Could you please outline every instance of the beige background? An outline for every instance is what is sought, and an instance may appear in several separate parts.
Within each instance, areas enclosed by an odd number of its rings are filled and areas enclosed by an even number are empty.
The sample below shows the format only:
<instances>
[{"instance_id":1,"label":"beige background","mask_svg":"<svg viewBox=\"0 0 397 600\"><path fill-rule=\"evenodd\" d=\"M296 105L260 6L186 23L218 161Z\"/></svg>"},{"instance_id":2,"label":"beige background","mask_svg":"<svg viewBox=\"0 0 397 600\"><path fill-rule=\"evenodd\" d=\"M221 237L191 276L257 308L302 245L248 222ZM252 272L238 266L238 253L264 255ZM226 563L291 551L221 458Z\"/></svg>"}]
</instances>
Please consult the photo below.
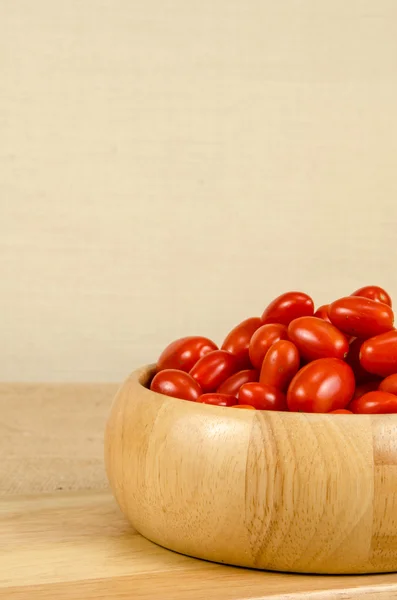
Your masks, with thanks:
<instances>
[{"instance_id":1,"label":"beige background","mask_svg":"<svg viewBox=\"0 0 397 600\"><path fill-rule=\"evenodd\" d=\"M199 332L221 339L232 323L260 312L271 297L291 287L306 290L320 302L351 291L364 283L381 283L397 296L396 260L397 200L397 3L393 0L248 0L67 0L0 0L0 380L121 380L133 366L154 359L164 344L178 335Z\"/></svg>"}]
</instances>

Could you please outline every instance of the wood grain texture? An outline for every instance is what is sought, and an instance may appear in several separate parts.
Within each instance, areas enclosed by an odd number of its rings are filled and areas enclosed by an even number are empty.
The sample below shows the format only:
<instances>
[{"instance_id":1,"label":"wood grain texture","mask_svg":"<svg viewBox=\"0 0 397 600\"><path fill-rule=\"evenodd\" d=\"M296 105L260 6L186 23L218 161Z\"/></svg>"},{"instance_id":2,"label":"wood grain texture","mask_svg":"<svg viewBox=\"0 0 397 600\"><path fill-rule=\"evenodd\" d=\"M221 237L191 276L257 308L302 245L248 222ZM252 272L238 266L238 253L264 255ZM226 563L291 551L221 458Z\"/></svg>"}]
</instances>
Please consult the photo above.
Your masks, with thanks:
<instances>
[{"instance_id":1,"label":"wood grain texture","mask_svg":"<svg viewBox=\"0 0 397 600\"><path fill-rule=\"evenodd\" d=\"M397 420L396 415L324 415L259 411L238 411L182 401L157 394L143 387L151 371L146 367L133 374L118 392L108 423L106 437L106 464L111 485L121 508L139 532L159 544L186 554L224 563L281 571L325 573L363 573L397 571L397 447L395 439Z\"/></svg>"},{"instance_id":2,"label":"wood grain texture","mask_svg":"<svg viewBox=\"0 0 397 600\"><path fill-rule=\"evenodd\" d=\"M135 532L121 514L110 494L103 492L76 492L15 498L3 498L0 502L0 598L6 600L76 600L121 599L201 600L205 597L209 600L327 600L331 598L343 600L391 600L397 598L397 575L355 576L311 576L268 573L225 566L194 559L171 552L152 543Z\"/></svg>"},{"instance_id":3,"label":"wood grain texture","mask_svg":"<svg viewBox=\"0 0 397 600\"><path fill-rule=\"evenodd\" d=\"M0 496L12 494L24 494L68 490L105 489L107 485L103 462L103 431L112 398L119 386L111 384L0 384Z\"/></svg>"}]
</instances>

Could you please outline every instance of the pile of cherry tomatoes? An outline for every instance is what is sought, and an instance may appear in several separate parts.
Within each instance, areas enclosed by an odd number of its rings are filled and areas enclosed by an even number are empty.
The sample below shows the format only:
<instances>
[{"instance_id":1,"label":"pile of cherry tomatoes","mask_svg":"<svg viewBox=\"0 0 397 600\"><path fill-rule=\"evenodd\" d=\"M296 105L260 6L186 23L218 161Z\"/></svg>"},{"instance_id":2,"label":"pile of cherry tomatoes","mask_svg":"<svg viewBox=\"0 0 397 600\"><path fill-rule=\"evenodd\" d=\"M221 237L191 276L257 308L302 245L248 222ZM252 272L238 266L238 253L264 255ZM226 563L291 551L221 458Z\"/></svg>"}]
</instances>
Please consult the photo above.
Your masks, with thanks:
<instances>
[{"instance_id":1,"label":"pile of cherry tomatoes","mask_svg":"<svg viewBox=\"0 0 397 600\"><path fill-rule=\"evenodd\" d=\"M391 299L386 291L376 286L368 286L315 310L312 298L302 292L286 292L271 302L260 317L248 318L232 329L219 349L213 341L205 337L193 336L178 339L165 348L157 361L156 372L150 384L150 389L159 393L191 401L227 407L266 410L326 413L397 413L397 330L393 328L394 318Z\"/></svg>"}]
</instances>

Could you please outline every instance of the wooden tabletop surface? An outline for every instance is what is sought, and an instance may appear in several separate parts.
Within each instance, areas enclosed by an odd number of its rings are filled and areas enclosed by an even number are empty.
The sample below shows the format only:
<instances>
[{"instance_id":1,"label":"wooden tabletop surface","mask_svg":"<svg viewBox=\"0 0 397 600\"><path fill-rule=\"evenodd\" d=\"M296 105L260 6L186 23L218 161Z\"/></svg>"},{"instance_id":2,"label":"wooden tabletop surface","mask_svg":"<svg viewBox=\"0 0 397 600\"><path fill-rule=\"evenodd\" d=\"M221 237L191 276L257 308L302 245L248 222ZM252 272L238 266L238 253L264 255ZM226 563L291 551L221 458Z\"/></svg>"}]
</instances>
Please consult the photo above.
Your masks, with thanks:
<instances>
[{"instance_id":1,"label":"wooden tabletop surface","mask_svg":"<svg viewBox=\"0 0 397 600\"><path fill-rule=\"evenodd\" d=\"M328 598L378 600L397 599L397 574L383 575L334 577L280 574L254 571L213 564L176 554L155 545L143 538L125 521L108 490L103 465L103 426L116 385L43 385L1 384L0 389L0 548L0 598L13 600L24 599L146 599L177 600L181 599L234 600L272 599L295 600L323 600Z\"/></svg>"}]
</instances>

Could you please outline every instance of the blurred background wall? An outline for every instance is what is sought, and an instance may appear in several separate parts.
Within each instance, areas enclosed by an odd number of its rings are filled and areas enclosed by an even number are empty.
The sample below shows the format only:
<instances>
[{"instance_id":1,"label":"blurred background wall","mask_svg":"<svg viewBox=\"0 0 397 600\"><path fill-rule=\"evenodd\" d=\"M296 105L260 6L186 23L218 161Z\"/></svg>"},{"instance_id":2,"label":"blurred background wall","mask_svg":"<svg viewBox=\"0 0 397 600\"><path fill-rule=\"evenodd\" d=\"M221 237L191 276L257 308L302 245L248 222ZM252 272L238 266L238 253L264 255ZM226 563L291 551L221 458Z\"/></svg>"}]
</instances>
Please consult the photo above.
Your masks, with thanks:
<instances>
[{"instance_id":1,"label":"blurred background wall","mask_svg":"<svg viewBox=\"0 0 397 600\"><path fill-rule=\"evenodd\" d=\"M260 313L273 296L292 288L312 293L319 304L368 283L383 285L397 298L397 3L393 0L247 0L67 0L0 0L0 380L121 380L136 365L153 361L166 342L181 335L201 333L220 341L235 322Z\"/></svg>"}]
</instances>

